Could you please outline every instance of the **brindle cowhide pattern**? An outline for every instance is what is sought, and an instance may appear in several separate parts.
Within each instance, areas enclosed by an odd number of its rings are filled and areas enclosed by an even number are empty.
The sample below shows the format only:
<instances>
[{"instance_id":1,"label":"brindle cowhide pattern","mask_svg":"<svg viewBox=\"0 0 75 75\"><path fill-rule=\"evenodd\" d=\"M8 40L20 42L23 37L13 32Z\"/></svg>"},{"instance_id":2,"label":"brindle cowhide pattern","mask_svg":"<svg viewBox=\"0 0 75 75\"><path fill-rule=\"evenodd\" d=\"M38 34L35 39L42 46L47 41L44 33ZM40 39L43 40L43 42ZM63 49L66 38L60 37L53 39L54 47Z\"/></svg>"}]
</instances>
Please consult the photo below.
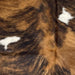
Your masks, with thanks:
<instances>
[{"instance_id":1,"label":"brindle cowhide pattern","mask_svg":"<svg viewBox=\"0 0 75 75\"><path fill-rule=\"evenodd\" d=\"M18 41L19 42L9 44L7 50L4 50L4 48L1 44L0 47L0 75L75 75L75 19L70 20L68 25L58 20L58 16L62 13L62 8L65 7L67 12L68 12L73 16L75 16L75 0L0 0L0 40L1 40L7 37L17 36L22 38Z\"/></svg>"}]
</instances>

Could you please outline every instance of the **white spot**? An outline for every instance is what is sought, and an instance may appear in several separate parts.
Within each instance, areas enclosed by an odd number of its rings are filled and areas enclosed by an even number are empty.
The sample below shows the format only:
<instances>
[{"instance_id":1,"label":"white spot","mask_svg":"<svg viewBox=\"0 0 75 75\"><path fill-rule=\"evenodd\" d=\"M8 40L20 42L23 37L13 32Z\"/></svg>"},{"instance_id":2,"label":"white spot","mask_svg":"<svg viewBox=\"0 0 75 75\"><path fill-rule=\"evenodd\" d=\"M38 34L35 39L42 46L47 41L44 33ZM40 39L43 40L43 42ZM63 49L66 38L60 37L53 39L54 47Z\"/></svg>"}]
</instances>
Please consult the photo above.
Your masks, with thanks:
<instances>
[{"instance_id":1,"label":"white spot","mask_svg":"<svg viewBox=\"0 0 75 75\"><path fill-rule=\"evenodd\" d=\"M63 22L68 25L69 21L70 20L74 18L70 13L65 10L66 8L63 7L62 10L62 14L59 15L58 20L61 20L59 21Z\"/></svg>"},{"instance_id":2,"label":"white spot","mask_svg":"<svg viewBox=\"0 0 75 75\"><path fill-rule=\"evenodd\" d=\"M7 50L7 46L11 43L17 42L22 38L15 36L11 36L13 37L7 37L1 40L0 41L0 45L3 45L5 50Z\"/></svg>"}]
</instances>

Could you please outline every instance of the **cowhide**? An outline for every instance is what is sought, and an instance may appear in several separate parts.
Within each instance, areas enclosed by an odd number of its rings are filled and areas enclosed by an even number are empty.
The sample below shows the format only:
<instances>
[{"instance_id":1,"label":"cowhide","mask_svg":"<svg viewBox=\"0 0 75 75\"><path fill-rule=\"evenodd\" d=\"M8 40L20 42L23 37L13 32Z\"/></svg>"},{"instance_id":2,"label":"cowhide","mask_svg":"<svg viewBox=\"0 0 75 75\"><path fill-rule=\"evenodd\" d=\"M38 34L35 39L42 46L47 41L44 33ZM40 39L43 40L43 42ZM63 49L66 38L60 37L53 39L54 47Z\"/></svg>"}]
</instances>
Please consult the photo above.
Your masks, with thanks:
<instances>
[{"instance_id":1,"label":"cowhide","mask_svg":"<svg viewBox=\"0 0 75 75\"><path fill-rule=\"evenodd\" d=\"M75 0L0 0L0 75L75 75Z\"/></svg>"}]
</instances>

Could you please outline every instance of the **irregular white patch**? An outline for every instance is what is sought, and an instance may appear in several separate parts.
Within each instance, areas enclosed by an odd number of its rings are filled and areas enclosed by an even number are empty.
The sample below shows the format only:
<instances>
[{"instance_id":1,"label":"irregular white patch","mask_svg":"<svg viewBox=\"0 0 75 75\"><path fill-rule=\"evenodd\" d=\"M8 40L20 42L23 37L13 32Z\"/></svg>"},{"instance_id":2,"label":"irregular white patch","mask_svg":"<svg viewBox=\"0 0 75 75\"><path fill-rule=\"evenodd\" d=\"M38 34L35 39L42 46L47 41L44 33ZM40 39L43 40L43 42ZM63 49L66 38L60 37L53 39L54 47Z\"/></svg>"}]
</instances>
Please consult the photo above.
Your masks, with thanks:
<instances>
[{"instance_id":1,"label":"irregular white patch","mask_svg":"<svg viewBox=\"0 0 75 75\"><path fill-rule=\"evenodd\" d=\"M13 37L7 37L1 40L0 41L0 45L3 45L5 50L7 50L7 46L11 43L17 42L22 38L15 36L11 36Z\"/></svg>"},{"instance_id":2,"label":"irregular white patch","mask_svg":"<svg viewBox=\"0 0 75 75\"><path fill-rule=\"evenodd\" d=\"M66 8L63 7L62 10L62 14L59 15L58 20L61 20L59 21L63 22L68 25L69 21L70 20L74 18L70 13L65 10Z\"/></svg>"}]
</instances>

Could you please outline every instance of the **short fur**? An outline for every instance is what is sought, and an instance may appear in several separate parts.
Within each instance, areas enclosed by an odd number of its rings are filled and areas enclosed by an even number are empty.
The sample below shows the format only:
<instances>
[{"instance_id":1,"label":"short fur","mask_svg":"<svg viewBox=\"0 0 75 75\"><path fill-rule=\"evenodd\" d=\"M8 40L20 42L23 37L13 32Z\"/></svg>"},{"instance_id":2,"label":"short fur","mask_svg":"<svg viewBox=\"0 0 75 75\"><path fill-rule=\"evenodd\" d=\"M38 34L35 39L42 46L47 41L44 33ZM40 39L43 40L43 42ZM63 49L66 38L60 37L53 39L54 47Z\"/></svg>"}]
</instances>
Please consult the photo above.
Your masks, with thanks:
<instances>
[{"instance_id":1,"label":"short fur","mask_svg":"<svg viewBox=\"0 0 75 75\"><path fill-rule=\"evenodd\" d=\"M74 16L75 16L75 0L37 0L0 0L0 39L2 39L8 36L17 36L21 37L21 40L16 43L11 44L8 46L8 50L6 51L3 50L3 46L0 46L0 75L75 75L75 71L74 73L75 67L75 19L71 20L68 26L61 22L57 19L59 14L61 14L62 8L63 6L68 9L66 10L69 12Z\"/></svg>"}]
</instances>

